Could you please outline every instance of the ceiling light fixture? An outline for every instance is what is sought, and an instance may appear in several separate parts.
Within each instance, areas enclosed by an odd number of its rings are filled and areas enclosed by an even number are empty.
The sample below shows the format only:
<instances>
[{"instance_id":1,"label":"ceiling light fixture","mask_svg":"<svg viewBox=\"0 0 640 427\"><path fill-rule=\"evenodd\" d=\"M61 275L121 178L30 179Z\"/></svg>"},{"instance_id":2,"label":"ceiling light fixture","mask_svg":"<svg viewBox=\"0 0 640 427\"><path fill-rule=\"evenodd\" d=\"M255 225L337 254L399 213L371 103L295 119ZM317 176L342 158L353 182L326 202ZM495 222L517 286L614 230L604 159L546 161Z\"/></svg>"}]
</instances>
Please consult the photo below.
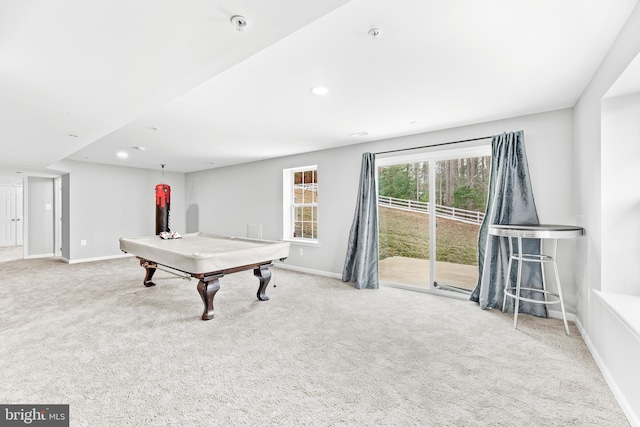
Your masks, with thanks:
<instances>
[{"instance_id":1,"label":"ceiling light fixture","mask_svg":"<svg viewBox=\"0 0 640 427\"><path fill-rule=\"evenodd\" d=\"M125 159L129 156L127 152L123 151L120 151L116 153L117 157L121 159Z\"/></svg>"},{"instance_id":2,"label":"ceiling light fixture","mask_svg":"<svg viewBox=\"0 0 640 427\"><path fill-rule=\"evenodd\" d=\"M328 92L327 88L323 87L313 87L311 90L312 93L316 95L326 95Z\"/></svg>"},{"instance_id":3,"label":"ceiling light fixture","mask_svg":"<svg viewBox=\"0 0 640 427\"><path fill-rule=\"evenodd\" d=\"M146 149L145 147L139 146L134 146L136 147L131 147L138 151L145 151Z\"/></svg>"},{"instance_id":4,"label":"ceiling light fixture","mask_svg":"<svg viewBox=\"0 0 640 427\"><path fill-rule=\"evenodd\" d=\"M373 28L368 31L369 36L371 36L371 38L375 40L380 34L380 30L377 28Z\"/></svg>"},{"instance_id":5,"label":"ceiling light fixture","mask_svg":"<svg viewBox=\"0 0 640 427\"><path fill-rule=\"evenodd\" d=\"M248 22L246 18L240 15L235 15L231 17L231 21L232 23L235 27L237 31L242 31L248 24Z\"/></svg>"}]
</instances>

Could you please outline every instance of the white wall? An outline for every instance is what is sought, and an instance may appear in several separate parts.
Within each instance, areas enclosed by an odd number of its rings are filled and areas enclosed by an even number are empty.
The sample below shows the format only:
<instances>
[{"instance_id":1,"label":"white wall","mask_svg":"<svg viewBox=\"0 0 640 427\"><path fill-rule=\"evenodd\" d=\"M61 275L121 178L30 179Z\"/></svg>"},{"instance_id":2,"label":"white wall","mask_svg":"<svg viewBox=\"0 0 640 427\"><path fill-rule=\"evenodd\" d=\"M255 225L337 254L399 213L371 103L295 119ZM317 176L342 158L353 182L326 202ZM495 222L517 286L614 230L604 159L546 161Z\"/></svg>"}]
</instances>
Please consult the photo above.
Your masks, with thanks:
<instances>
[{"instance_id":1,"label":"white wall","mask_svg":"<svg viewBox=\"0 0 640 427\"><path fill-rule=\"evenodd\" d=\"M63 209L63 224L68 224L68 228L63 231L63 240L68 242L69 248L63 248L63 254L70 262L121 255L119 247L119 238L124 236L131 237L155 234L155 185L161 182L161 171L112 166L81 162L69 161L64 163L68 171L68 189L69 205L67 210ZM183 231L185 222L184 215L184 174L174 173L165 173L164 182L172 187L171 200L170 225L172 230ZM86 240L86 246L81 246L81 240Z\"/></svg>"},{"instance_id":2,"label":"white wall","mask_svg":"<svg viewBox=\"0 0 640 427\"><path fill-rule=\"evenodd\" d=\"M26 225L28 230L27 235L27 256L54 256L54 222L55 218L54 211L54 180L51 178L28 177L26 190L25 194L26 198Z\"/></svg>"},{"instance_id":3,"label":"white wall","mask_svg":"<svg viewBox=\"0 0 640 427\"><path fill-rule=\"evenodd\" d=\"M319 247L293 245L287 264L301 268L341 276L348 237L354 213L362 153L421 146L492 135L517 130L524 130L526 147L535 199L541 222L574 224L572 177L572 113L570 109L551 112L374 142L188 174L186 178L187 210L198 213L198 223L188 221L189 231L197 230L212 233L246 236L247 223L262 224L264 239L282 239L282 169L317 164L319 179ZM560 268L568 310L572 311L576 303L575 277L571 268L574 250L570 242L561 242L558 257L566 262ZM304 255L299 255L299 247L304 249Z\"/></svg>"},{"instance_id":4,"label":"white wall","mask_svg":"<svg viewBox=\"0 0 640 427\"><path fill-rule=\"evenodd\" d=\"M576 192L576 213L587 229L588 253L588 260L587 288L600 290L601 286L601 252L602 220L601 211L605 206L602 200L602 172L601 168L602 152L607 147L601 147L601 100L611 86L640 51L640 6L636 6L627 23L588 86L574 107L575 186Z\"/></svg>"},{"instance_id":5,"label":"white wall","mask_svg":"<svg viewBox=\"0 0 640 427\"><path fill-rule=\"evenodd\" d=\"M21 177L14 177L0 176L0 184L10 185L14 185L19 186L23 185L23 178Z\"/></svg>"},{"instance_id":6,"label":"white wall","mask_svg":"<svg viewBox=\"0 0 640 427\"><path fill-rule=\"evenodd\" d=\"M615 254L615 256L602 256L602 275L601 290L640 296L640 240L628 236L640 236L640 193L638 189L640 158L640 93L604 99L602 106L602 205L602 254Z\"/></svg>"},{"instance_id":7,"label":"white wall","mask_svg":"<svg viewBox=\"0 0 640 427\"><path fill-rule=\"evenodd\" d=\"M611 168L607 162L615 148L603 143L601 136L601 99L640 51L640 4L634 10L591 81L574 107L575 190L577 218L587 230L586 271L578 288L578 319L583 329L583 336L616 397L633 425L640 426L640 371L637 367L637 362L640 358L638 341L639 335L630 332L629 325L619 316L611 314L611 309L595 291L615 286L609 277L620 254L603 237L611 232L609 228L612 213L608 211L607 196L602 196L613 180ZM626 232L618 238L637 238ZM639 303L636 312L640 311Z\"/></svg>"}]
</instances>

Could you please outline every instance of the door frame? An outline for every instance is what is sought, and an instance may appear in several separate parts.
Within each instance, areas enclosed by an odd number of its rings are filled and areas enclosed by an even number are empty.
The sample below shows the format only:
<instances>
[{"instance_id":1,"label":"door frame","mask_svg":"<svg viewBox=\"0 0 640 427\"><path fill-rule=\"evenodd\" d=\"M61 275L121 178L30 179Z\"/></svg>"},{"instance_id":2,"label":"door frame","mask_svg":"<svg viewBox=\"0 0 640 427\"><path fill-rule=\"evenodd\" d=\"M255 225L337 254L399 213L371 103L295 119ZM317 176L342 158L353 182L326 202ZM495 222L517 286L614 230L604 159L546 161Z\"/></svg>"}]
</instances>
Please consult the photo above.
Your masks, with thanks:
<instances>
[{"instance_id":1,"label":"door frame","mask_svg":"<svg viewBox=\"0 0 640 427\"><path fill-rule=\"evenodd\" d=\"M468 299L468 296L451 292L441 292L435 287L436 271L436 248L437 242L436 219L436 202L431 203L431 197L436 194L435 163L441 160L448 160L462 158L492 156L491 140L485 141L455 144L454 148L438 146L421 148L414 150L408 155L405 150L400 154L391 152L376 156L375 165L377 195L379 191L378 173L379 167L424 162L429 163L429 234L430 245L429 262L429 288L420 288L415 286L392 283L383 283L386 285L405 289L454 297Z\"/></svg>"}]
</instances>

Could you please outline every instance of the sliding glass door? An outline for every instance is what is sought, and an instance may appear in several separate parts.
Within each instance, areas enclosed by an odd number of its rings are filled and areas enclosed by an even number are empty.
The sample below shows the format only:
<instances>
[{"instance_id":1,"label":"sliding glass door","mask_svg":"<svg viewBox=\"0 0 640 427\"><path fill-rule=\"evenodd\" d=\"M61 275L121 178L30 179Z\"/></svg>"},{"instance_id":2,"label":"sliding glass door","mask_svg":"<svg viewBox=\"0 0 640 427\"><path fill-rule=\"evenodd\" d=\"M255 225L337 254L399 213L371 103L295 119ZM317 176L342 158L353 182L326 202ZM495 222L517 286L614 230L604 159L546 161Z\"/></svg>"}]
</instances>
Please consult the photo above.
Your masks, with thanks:
<instances>
[{"instance_id":1,"label":"sliding glass door","mask_svg":"<svg viewBox=\"0 0 640 427\"><path fill-rule=\"evenodd\" d=\"M417 162L379 167L378 172L379 194L379 267L381 280L427 289L431 286L429 272L431 255L430 246L429 207L429 162Z\"/></svg>"},{"instance_id":2,"label":"sliding glass door","mask_svg":"<svg viewBox=\"0 0 640 427\"><path fill-rule=\"evenodd\" d=\"M475 288L478 274L478 235L486 207L489 179L490 156L474 156L435 161L436 174L435 209L435 219L437 228L436 263L434 286L443 290L469 292Z\"/></svg>"},{"instance_id":3,"label":"sliding glass door","mask_svg":"<svg viewBox=\"0 0 640 427\"><path fill-rule=\"evenodd\" d=\"M435 151L400 157L389 157L377 160L379 197L380 269L380 282L436 292L468 293L475 287L477 280L477 243L479 228L484 216L488 187L490 164L490 145L460 149Z\"/></svg>"}]
</instances>

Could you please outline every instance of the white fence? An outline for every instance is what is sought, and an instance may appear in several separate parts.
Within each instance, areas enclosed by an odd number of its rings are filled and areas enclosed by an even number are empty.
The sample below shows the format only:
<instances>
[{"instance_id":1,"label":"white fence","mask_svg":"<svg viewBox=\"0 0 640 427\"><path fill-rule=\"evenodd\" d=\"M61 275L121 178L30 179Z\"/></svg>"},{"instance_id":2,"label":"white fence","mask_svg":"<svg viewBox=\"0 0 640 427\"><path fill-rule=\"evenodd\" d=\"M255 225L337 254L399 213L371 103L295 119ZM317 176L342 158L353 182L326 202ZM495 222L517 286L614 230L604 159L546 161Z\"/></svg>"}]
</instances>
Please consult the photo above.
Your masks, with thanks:
<instances>
[{"instance_id":1,"label":"white fence","mask_svg":"<svg viewBox=\"0 0 640 427\"><path fill-rule=\"evenodd\" d=\"M484 212L474 211L441 205L435 204L435 212L436 216L472 224L481 224L484 218ZM409 200L395 198L378 195L378 205L398 209L415 212L429 213L429 202L424 202Z\"/></svg>"}]
</instances>

